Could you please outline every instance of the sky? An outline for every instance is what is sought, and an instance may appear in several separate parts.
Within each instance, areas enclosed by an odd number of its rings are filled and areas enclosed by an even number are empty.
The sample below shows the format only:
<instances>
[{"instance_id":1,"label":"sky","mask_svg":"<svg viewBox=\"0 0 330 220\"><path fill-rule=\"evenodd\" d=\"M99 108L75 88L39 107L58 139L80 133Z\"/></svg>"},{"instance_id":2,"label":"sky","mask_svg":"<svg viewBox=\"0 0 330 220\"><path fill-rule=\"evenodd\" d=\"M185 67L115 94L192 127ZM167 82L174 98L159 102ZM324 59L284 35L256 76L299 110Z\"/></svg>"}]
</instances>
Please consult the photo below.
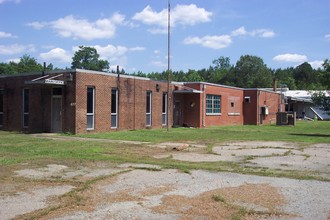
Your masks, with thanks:
<instances>
[{"instance_id":1,"label":"sky","mask_svg":"<svg viewBox=\"0 0 330 220\"><path fill-rule=\"evenodd\" d=\"M159 72L167 70L168 62L168 0L34 0L0 0L0 62L18 62L20 57L26 54L36 59L40 63L51 63L56 67L62 68L71 67L72 57L80 46L95 47L100 55L100 59L108 60L113 70L118 65L128 73L132 73L140 71L144 73ZM242 55L253 55L262 58L265 64L272 69L294 67L304 62L309 62L313 68L322 67L323 60L330 59L330 0L170 0L171 15L170 48L170 68L175 71L199 70L213 65L212 61L221 57L228 57L234 66Z\"/></svg>"}]
</instances>

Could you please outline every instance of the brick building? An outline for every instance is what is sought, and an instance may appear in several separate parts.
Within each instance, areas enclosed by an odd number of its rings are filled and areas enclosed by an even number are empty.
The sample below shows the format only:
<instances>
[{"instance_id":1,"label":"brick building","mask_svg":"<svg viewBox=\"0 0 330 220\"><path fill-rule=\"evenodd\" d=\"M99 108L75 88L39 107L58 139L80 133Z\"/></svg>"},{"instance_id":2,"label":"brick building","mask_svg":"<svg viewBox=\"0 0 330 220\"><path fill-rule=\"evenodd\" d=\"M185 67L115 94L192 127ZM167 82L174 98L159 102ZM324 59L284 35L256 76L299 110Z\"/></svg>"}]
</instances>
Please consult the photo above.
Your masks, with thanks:
<instances>
[{"instance_id":1,"label":"brick building","mask_svg":"<svg viewBox=\"0 0 330 220\"><path fill-rule=\"evenodd\" d=\"M117 130L131 130L147 128L159 128L166 127L169 120L171 126L181 126L204 127L226 125L261 124L268 123L274 119L279 105L280 95L274 92L255 89L245 89L208 83L171 83L170 93L168 94L167 82L153 80L146 78L77 69L76 70L56 71L45 73L28 74L8 76L0 76L0 129L12 131L35 132L69 132L73 133L106 132Z\"/></svg>"}]
</instances>

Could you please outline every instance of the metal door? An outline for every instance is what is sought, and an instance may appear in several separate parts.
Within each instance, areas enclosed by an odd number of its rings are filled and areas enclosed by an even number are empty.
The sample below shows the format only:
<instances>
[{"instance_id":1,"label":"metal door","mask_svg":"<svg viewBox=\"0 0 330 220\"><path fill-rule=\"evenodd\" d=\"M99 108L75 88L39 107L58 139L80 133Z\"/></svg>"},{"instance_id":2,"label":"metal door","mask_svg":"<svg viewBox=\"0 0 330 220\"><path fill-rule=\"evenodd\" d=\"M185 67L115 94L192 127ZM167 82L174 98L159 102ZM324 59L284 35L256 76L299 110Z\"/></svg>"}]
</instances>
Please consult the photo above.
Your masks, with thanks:
<instances>
[{"instance_id":1,"label":"metal door","mask_svg":"<svg viewBox=\"0 0 330 220\"><path fill-rule=\"evenodd\" d=\"M62 98L60 97L54 97L53 95L52 102L52 132L62 132Z\"/></svg>"}]
</instances>

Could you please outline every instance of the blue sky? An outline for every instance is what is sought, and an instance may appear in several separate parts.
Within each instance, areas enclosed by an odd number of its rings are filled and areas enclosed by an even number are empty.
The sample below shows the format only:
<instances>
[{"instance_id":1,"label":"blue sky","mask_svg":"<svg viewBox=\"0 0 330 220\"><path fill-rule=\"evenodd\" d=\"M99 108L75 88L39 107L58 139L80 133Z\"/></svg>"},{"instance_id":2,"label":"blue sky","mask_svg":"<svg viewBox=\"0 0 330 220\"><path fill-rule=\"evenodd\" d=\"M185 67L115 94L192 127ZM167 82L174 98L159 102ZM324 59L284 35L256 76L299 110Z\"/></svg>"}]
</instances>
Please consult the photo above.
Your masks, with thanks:
<instances>
[{"instance_id":1,"label":"blue sky","mask_svg":"<svg viewBox=\"0 0 330 220\"><path fill-rule=\"evenodd\" d=\"M0 0L0 62L17 61L22 55L27 54L37 59L39 63L45 62L53 63L55 67L70 67L73 54L80 45L95 47L103 60L107 59L112 67L118 65L128 73L140 71L147 73L152 72L159 72L167 69L167 12L168 0L81 0L77 1L69 0ZM213 60L222 56L229 57L234 65L241 55L253 55L261 57L267 66L273 68L279 68L294 67L306 61L310 63L315 68L320 67L324 60L330 57L330 0L188 0L171 0L171 69L177 71L181 70L209 68Z\"/></svg>"}]
</instances>

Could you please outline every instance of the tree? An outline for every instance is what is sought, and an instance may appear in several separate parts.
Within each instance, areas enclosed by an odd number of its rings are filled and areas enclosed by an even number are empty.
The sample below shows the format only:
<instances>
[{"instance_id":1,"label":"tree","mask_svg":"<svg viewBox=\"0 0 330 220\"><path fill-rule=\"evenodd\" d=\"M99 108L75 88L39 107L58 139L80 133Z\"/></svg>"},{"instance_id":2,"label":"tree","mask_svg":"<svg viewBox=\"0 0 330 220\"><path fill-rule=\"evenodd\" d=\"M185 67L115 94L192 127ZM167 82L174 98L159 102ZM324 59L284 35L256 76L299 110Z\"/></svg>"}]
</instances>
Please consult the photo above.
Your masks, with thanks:
<instances>
[{"instance_id":1,"label":"tree","mask_svg":"<svg viewBox=\"0 0 330 220\"><path fill-rule=\"evenodd\" d=\"M74 56L73 56L71 66L74 70L75 68L91 70L100 71L108 71L109 69L109 62L106 60L100 60L96 49L95 48L89 47L79 46L79 50L75 52Z\"/></svg>"},{"instance_id":2,"label":"tree","mask_svg":"<svg viewBox=\"0 0 330 220\"><path fill-rule=\"evenodd\" d=\"M224 78L223 82L230 85L245 88L264 88L272 86L273 78L272 71L266 66L261 58L256 56L248 55L240 56L240 60L238 60L234 68L232 68Z\"/></svg>"},{"instance_id":3,"label":"tree","mask_svg":"<svg viewBox=\"0 0 330 220\"><path fill-rule=\"evenodd\" d=\"M302 89L306 90L313 89L317 89L317 87L315 84L317 80L317 77L314 70L311 65L307 62L304 62L295 68L293 73L298 89Z\"/></svg>"},{"instance_id":4,"label":"tree","mask_svg":"<svg viewBox=\"0 0 330 220\"><path fill-rule=\"evenodd\" d=\"M325 92L320 91L318 92L314 92L312 95L312 100L314 105L324 111L330 114L330 97L328 96L326 96Z\"/></svg>"}]
</instances>

